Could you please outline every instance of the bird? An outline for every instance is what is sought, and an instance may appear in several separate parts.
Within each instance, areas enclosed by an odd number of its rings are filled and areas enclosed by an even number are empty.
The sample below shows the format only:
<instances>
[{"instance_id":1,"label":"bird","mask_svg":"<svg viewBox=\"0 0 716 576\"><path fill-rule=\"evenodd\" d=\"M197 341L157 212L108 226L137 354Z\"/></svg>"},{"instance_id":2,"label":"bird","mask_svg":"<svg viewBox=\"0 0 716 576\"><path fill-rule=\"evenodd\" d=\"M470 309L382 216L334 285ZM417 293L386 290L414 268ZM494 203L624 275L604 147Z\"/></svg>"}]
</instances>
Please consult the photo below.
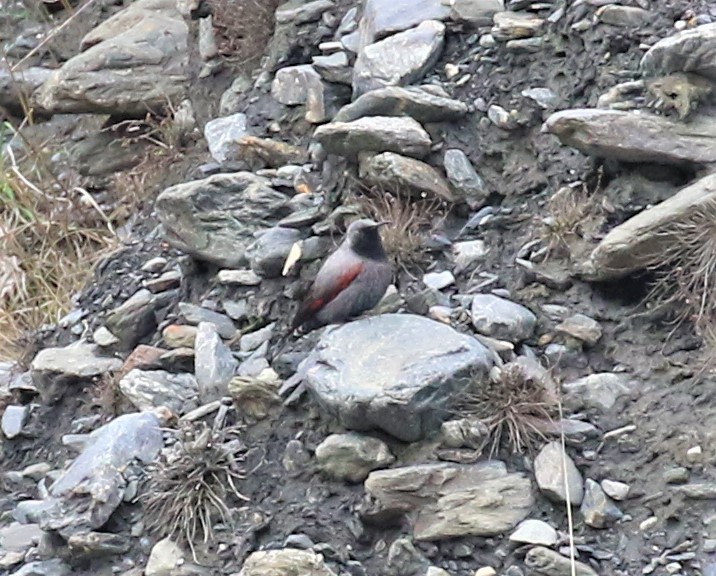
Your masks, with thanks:
<instances>
[{"instance_id":1,"label":"bird","mask_svg":"<svg viewBox=\"0 0 716 576\"><path fill-rule=\"evenodd\" d=\"M359 219L349 225L343 242L323 263L310 287L306 296L297 309L290 326L292 332L297 331L306 333L326 325L344 322L376 306L384 295L392 280L393 271L380 236L380 228L390 222L386 221L376 222L369 219Z\"/></svg>"}]
</instances>

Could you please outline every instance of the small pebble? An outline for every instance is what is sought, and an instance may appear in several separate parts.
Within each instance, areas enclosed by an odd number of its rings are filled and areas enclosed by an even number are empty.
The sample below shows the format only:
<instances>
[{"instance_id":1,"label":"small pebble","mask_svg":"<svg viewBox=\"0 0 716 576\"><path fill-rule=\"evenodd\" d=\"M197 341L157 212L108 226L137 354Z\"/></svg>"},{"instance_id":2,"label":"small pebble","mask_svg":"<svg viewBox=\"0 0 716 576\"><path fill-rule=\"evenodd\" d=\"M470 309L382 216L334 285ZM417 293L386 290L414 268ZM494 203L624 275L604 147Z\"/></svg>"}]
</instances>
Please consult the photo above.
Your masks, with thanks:
<instances>
[{"instance_id":1,"label":"small pebble","mask_svg":"<svg viewBox=\"0 0 716 576\"><path fill-rule=\"evenodd\" d=\"M640 531L645 532L652 530L656 526L658 522L658 517L653 516L646 519L640 523L639 527Z\"/></svg>"},{"instance_id":2,"label":"small pebble","mask_svg":"<svg viewBox=\"0 0 716 576\"><path fill-rule=\"evenodd\" d=\"M447 79L452 79L457 76L460 72L460 70L458 66L454 64L450 63L446 64L444 68Z\"/></svg>"},{"instance_id":3,"label":"small pebble","mask_svg":"<svg viewBox=\"0 0 716 576\"><path fill-rule=\"evenodd\" d=\"M693 464L701 462L703 458L703 455L701 446L695 446L691 448L686 452L686 457L688 462Z\"/></svg>"},{"instance_id":4,"label":"small pebble","mask_svg":"<svg viewBox=\"0 0 716 576\"><path fill-rule=\"evenodd\" d=\"M155 273L161 272L166 266L168 262L165 258L161 257L156 257L149 260L142 266L141 270L146 272Z\"/></svg>"},{"instance_id":5,"label":"small pebble","mask_svg":"<svg viewBox=\"0 0 716 576\"><path fill-rule=\"evenodd\" d=\"M498 574L497 573L494 568L490 567L482 567L475 572L474 576L495 576Z\"/></svg>"}]
</instances>

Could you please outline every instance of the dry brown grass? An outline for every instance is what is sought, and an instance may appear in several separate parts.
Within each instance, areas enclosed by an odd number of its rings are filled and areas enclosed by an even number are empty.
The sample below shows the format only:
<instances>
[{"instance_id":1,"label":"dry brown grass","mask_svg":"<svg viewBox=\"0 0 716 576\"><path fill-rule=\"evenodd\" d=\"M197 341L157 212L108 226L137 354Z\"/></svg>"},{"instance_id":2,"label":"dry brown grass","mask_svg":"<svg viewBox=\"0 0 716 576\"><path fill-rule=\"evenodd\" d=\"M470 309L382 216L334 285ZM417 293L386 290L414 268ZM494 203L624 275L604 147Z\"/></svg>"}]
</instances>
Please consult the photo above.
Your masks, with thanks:
<instances>
[{"instance_id":1,"label":"dry brown grass","mask_svg":"<svg viewBox=\"0 0 716 576\"><path fill-rule=\"evenodd\" d=\"M242 462L245 446L238 438L238 429L232 428L216 434L202 422L195 424L187 424L169 455L163 454L158 461L149 467L150 474L146 488L145 517L149 530L162 536L172 537L189 545L196 560L195 544L200 541L205 544L214 541L213 525L219 521L228 527L232 524L230 500L248 501L236 486L244 477Z\"/></svg>"},{"instance_id":2,"label":"dry brown grass","mask_svg":"<svg viewBox=\"0 0 716 576\"><path fill-rule=\"evenodd\" d=\"M490 457L495 456L503 445L513 453L521 453L533 449L546 439L544 432L545 425L552 421L558 410L558 401L546 378L539 377L521 363L513 362L498 369L497 377L476 380L460 399L457 411L462 417L474 419L486 427L489 432L485 444L490 446Z\"/></svg>"},{"instance_id":3,"label":"dry brown grass","mask_svg":"<svg viewBox=\"0 0 716 576\"><path fill-rule=\"evenodd\" d=\"M15 154L6 149L0 156L0 359L16 359L21 353L23 337L45 324L55 322L72 307L72 298L84 285L90 276L93 265L105 254L117 245L111 222L89 193L78 186L62 186L51 173L42 154L33 153L26 158L16 158Z\"/></svg>"},{"instance_id":4,"label":"dry brown grass","mask_svg":"<svg viewBox=\"0 0 716 576\"><path fill-rule=\"evenodd\" d=\"M258 65L270 40L274 30L274 12L284 0L209 0L213 15L213 22L216 33L219 52L223 57L237 64L243 65L248 69L252 69Z\"/></svg>"}]
</instances>

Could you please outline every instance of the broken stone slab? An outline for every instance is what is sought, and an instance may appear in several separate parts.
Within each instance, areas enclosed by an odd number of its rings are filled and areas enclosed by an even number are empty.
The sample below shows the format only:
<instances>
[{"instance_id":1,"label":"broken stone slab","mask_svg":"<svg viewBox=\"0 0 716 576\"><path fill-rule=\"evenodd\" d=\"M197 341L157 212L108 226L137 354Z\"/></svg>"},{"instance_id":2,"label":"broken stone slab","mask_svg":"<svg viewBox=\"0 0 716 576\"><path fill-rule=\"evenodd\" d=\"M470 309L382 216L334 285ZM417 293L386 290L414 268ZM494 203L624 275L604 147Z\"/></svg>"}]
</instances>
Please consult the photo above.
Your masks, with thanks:
<instances>
[{"instance_id":1,"label":"broken stone slab","mask_svg":"<svg viewBox=\"0 0 716 576\"><path fill-rule=\"evenodd\" d=\"M99 31L85 39L86 50L70 59L48 79L35 94L37 102L43 109L53 113L92 113L144 117L148 110L161 112L184 100L188 83L188 28L177 9L144 8L140 1L123 10L124 16L116 15L101 26Z\"/></svg>"},{"instance_id":2,"label":"broken stone slab","mask_svg":"<svg viewBox=\"0 0 716 576\"><path fill-rule=\"evenodd\" d=\"M607 372L588 375L575 381L563 384L562 388L564 395L565 406L574 411L585 409L596 409L606 413L612 408L620 396L630 394L638 387L638 383L628 374Z\"/></svg>"},{"instance_id":3,"label":"broken stone slab","mask_svg":"<svg viewBox=\"0 0 716 576\"><path fill-rule=\"evenodd\" d=\"M433 167L421 161L390 152L374 155L360 155L359 174L367 183L381 187L388 190L405 191L412 197L416 199L427 198L451 202L455 202L456 198L444 177Z\"/></svg>"},{"instance_id":4,"label":"broken stone slab","mask_svg":"<svg viewBox=\"0 0 716 576\"><path fill-rule=\"evenodd\" d=\"M450 7L444 5L440 0L367 0L364 6L363 12L359 27L359 50L377 41L400 32L413 28L428 20L443 20L450 16Z\"/></svg>"},{"instance_id":5,"label":"broken stone slab","mask_svg":"<svg viewBox=\"0 0 716 576\"><path fill-rule=\"evenodd\" d=\"M179 303L179 311L189 324L192 324L197 326L201 323L209 323L214 325L219 335L223 338L228 340L234 337L237 331L233 321L226 315L189 303Z\"/></svg>"},{"instance_id":6,"label":"broken stone slab","mask_svg":"<svg viewBox=\"0 0 716 576\"><path fill-rule=\"evenodd\" d=\"M612 525L622 518L623 514L614 502L607 496L598 483L588 478L585 483L585 488L584 497L580 509L582 515L586 524L594 528L603 529Z\"/></svg>"},{"instance_id":7,"label":"broken stone slab","mask_svg":"<svg viewBox=\"0 0 716 576\"><path fill-rule=\"evenodd\" d=\"M487 26L493 23L494 14L505 10L504 0L442 0L442 4L450 7L450 19L459 22L467 23L473 26Z\"/></svg>"},{"instance_id":8,"label":"broken stone slab","mask_svg":"<svg viewBox=\"0 0 716 576\"><path fill-rule=\"evenodd\" d=\"M318 464L327 475L335 479L356 483L364 481L371 471L387 467L394 462L395 458L385 443L381 440L353 433L345 434L332 434L316 447L315 454Z\"/></svg>"},{"instance_id":9,"label":"broken stone slab","mask_svg":"<svg viewBox=\"0 0 716 576\"><path fill-rule=\"evenodd\" d=\"M529 515L535 502L531 481L520 473L507 472L505 463L498 461L471 465L445 464L429 464L372 472L365 481L365 490L373 502L363 515L366 519L378 521L399 517L408 514L413 519L413 535L418 540L427 541L466 536L492 536L510 530Z\"/></svg>"},{"instance_id":10,"label":"broken stone slab","mask_svg":"<svg viewBox=\"0 0 716 576\"><path fill-rule=\"evenodd\" d=\"M368 45L360 51L354 67L353 78L353 99L372 90L393 85L407 85L418 81L435 65L443 50L445 38L445 25L435 20L427 20L415 28L396 34L376 43Z\"/></svg>"},{"instance_id":11,"label":"broken stone slab","mask_svg":"<svg viewBox=\"0 0 716 576\"><path fill-rule=\"evenodd\" d=\"M5 438L12 439L21 435L27 421L30 411L30 406L9 405L5 407L0 424L0 428Z\"/></svg>"},{"instance_id":12,"label":"broken stone slab","mask_svg":"<svg viewBox=\"0 0 716 576\"><path fill-rule=\"evenodd\" d=\"M351 86L352 82L352 69L346 52L341 51L328 55L313 57L313 66L323 79L327 81Z\"/></svg>"},{"instance_id":13,"label":"broken stone slab","mask_svg":"<svg viewBox=\"0 0 716 576\"><path fill-rule=\"evenodd\" d=\"M510 541L521 543L536 544L547 546L552 546L556 544L558 540L558 535L556 530L551 526L543 521L535 519L528 519L521 522L513 533L509 537Z\"/></svg>"},{"instance_id":14,"label":"broken stone slab","mask_svg":"<svg viewBox=\"0 0 716 576\"><path fill-rule=\"evenodd\" d=\"M0 71L0 107L3 107L13 114L19 115L24 115L23 102L28 102L36 90L43 85L52 74L54 70L41 67L33 67L22 70L18 70L11 72L4 67Z\"/></svg>"},{"instance_id":15,"label":"broken stone slab","mask_svg":"<svg viewBox=\"0 0 716 576\"><path fill-rule=\"evenodd\" d=\"M252 270L258 275L264 278L276 278L281 277L284 265L293 245L301 239L301 233L297 230L291 228L275 227L265 231L247 248L246 254Z\"/></svg>"},{"instance_id":16,"label":"broken stone slab","mask_svg":"<svg viewBox=\"0 0 716 576\"><path fill-rule=\"evenodd\" d=\"M525 558L525 565L531 570L545 576L600 576L589 565L579 561L575 561L573 565L570 559L558 553L558 552L542 546L538 546L529 550Z\"/></svg>"},{"instance_id":17,"label":"broken stone slab","mask_svg":"<svg viewBox=\"0 0 716 576\"><path fill-rule=\"evenodd\" d=\"M716 22L698 26L692 29L680 31L655 43L643 56L640 65L641 69L650 75L665 74L676 72L693 72L710 79L716 81Z\"/></svg>"},{"instance_id":18,"label":"broken stone slab","mask_svg":"<svg viewBox=\"0 0 716 576\"><path fill-rule=\"evenodd\" d=\"M493 21L494 25L491 30L491 35L495 40L504 41L529 38L542 35L545 21L537 16L526 12L520 12L504 11L495 13L493 17Z\"/></svg>"},{"instance_id":19,"label":"broken stone slab","mask_svg":"<svg viewBox=\"0 0 716 576\"><path fill-rule=\"evenodd\" d=\"M45 506L39 511L39 522L42 530L59 532L66 539L74 534L92 531L103 526L122 500L127 482L121 472L136 460L146 463L153 461L163 447L163 438L161 430L166 413L162 411L162 421L154 412L140 412L120 416L88 435L87 444L81 453L52 485L44 502Z\"/></svg>"},{"instance_id":20,"label":"broken stone slab","mask_svg":"<svg viewBox=\"0 0 716 576\"><path fill-rule=\"evenodd\" d=\"M450 98L445 94L441 94L432 87L414 86L403 87L391 86L370 91L344 107L334 116L334 122L350 122L366 116L409 116L422 123L427 123L459 120L467 114L468 106L460 101Z\"/></svg>"},{"instance_id":21,"label":"broken stone slab","mask_svg":"<svg viewBox=\"0 0 716 576\"><path fill-rule=\"evenodd\" d=\"M135 347L140 340L154 331L157 326L156 313L174 299L175 293L171 292L152 294L148 289L140 289L123 303L107 313L105 320L106 328L119 340L118 347L125 350L129 350Z\"/></svg>"},{"instance_id":22,"label":"broken stone slab","mask_svg":"<svg viewBox=\"0 0 716 576\"><path fill-rule=\"evenodd\" d=\"M292 548L287 549L254 552L247 558L237 576L268 576L337 576L334 572L325 565L323 556L312 551Z\"/></svg>"},{"instance_id":23,"label":"broken stone slab","mask_svg":"<svg viewBox=\"0 0 716 576\"><path fill-rule=\"evenodd\" d=\"M223 342L216 328L215 324L207 322L199 322L195 343L195 373L199 398L202 404L207 404L228 395L228 384L235 374L238 367L238 362L234 357L231 351Z\"/></svg>"},{"instance_id":24,"label":"broken stone slab","mask_svg":"<svg viewBox=\"0 0 716 576\"><path fill-rule=\"evenodd\" d=\"M365 117L349 122L333 122L319 127L314 134L314 139L322 145L327 152L349 158L354 158L361 152L382 152L389 151L421 159L429 153L431 144L430 136L418 122L411 118L405 117L388 117L374 116Z\"/></svg>"},{"instance_id":25,"label":"broken stone slab","mask_svg":"<svg viewBox=\"0 0 716 576\"><path fill-rule=\"evenodd\" d=\"M310 123L318 124L333 118L342 104L349 100L350 96L347 89L323 81L322 77L312 65L301 65L283 68L277 71L271 89L273 97L282 104L293 106L298 105L306 105L305 119Z\"/></svg>"},{"instance_id":26,"label":"broken stone slab","mask_svg":"<svg viewBox=\"0 0 716 576\"><path fill-rule=\"evenodd\" d=\"M444 324L411 314L386 314L355 321L325 332L315 350L305 362L305 385L325 411L335 415L346 428L360 430L379 428L404 441L415 441L436 428L450 415L448 405L467 384L489 371L492 361L489 352L474 338L461 334ZM407 348L404 342L412 342Z\"/></svg>"},{"instance_id":27,"label":"broken stone slab","mask_svg":"<svg viewBox=\"0 0 716 576\"><path fill-rule=\"evenodd\" d=\"M633 272L652 266L683 233L680 226L696 213L711 206L716 199L716 173L702 178L660 203L643 211L611 230L601 241L578 270L586 280L600 281L621 278Z\"/></svg>"},{"instance_id":28,"label":"broken stone slab","mask_svg":"<svg viewBox=\"0 0 716 576\"><path fill-rule=\"evenodd\" d=\"M158 197L156 203L157 214L163 226L166 240L173 246L199 259L208 261L223 267L236 268L246 263L245 250L255 239L253 234L257 230L271 227L290 212L287 197L271 188L269 180L246 171L228 174L217 174L205 179L179 184L166 189Z\"/></svg>"},{"instance_id":29,"label":"broken stone slab","mask_svg":"<svg viewBox=\"0 0 716 576\"><path fill-rule=\"evenodd\" d=\"M485 182L475 169L467 156L462 150L456 149L449 149L445 151L443 162L446 174L450 183L455 190L465 201L471 209L480 209L486 202L489 195L489 190Z\"/></svg>"},{"instance_id":30,"label":"broken stone slab","mask_svg":"<svg viewBox=\"0 0 716 576\"><path fill-rule=\"evenodd\" d=\"M204 128L204 136L209 148L212 157L218 164L223 164L234 159L238 154L238 141L249 133L246 114L241 113L237 113L232 115L211 120L207 122Z\"/></svg>"},{"instance_id":31,"label":"broken stone slab","mask_svg":"<svg viewBox=\"0 0 716 576\"><path fill-rule=\"evenodd\" d=\"M631 27L638 27L643 26L656 16L649 11L642 8L630 6L623 6L615 4L611 4L600 7L597 11L596 15L600 22L614 26Z\"/></svg>"},{"instance_id":32,"label":"broken stone slab","mask_svg":"<svg viewBox=\"0 0 716 576\"><path fill-rule=\"evenodd\" d=\"M569 503L573 506L579 506L582 502L584 494L584 489L582 476L570 456L564 451L560 442L554 441L545 445L534 459L534 475L540 490L548 499L558 502Z\"/></svg>"},{"instance_id":33,"label":"broken stone slab","mask_svg":"<svg viewBox=\"0 0 716 576\"><path fill-rule=\"evenodd\" d=\"M479 294L474 296L471 310L473 327L481 334L514 343L527 339L533 334L538 319L528 308L506 299L490 294Z\"/></svg>"},{"instance_id":34,"label":"broken stone slab","mask_svg":"<svg viewBox=\"0 0 716 576\"><path fill-rule=\"evenodd\" d=\"M554 113L546 121L543 129L559 138L563 144L571 146L588 155L632 163L651 163L692 167L716 163L716 118L700 117L689 123L683 123L649 113L601 109L572 109Z\"/></svg>"},{"instance_id":35,"label":"broken stone slab","mask_svg":"<svg viewBox=\"0 0 716 576\"><path fill-rule=\"evenodd\" d=\"M198 387L194 376L190 374L174 374L160 370L152 370L132 369L119 381L119 387L123 395L140 411L146 411L165 406L175 413L181 415L197 407L198 403Z\"/></svg>"},{"instance_id":36,"label":"broken stone slab","mask_svg":"<svg viewBox=\"0 0 716 576\"><path fill-rule=\"evenodd\" d=\"M319 20L323 13L332 8L336 4L331 0L314 0L309 2L301 1L291 1L281 4L275 13L275 19L278 24L285 24L291 22L295 24L303 24Z\"/></svg>"},{"instance_id":37,"label":"broken stone slab","mask_svg":"<svg viewBox=\"0 0 716 576\"><path fill-rule=\"evenodd\" d=\"M39 391L44 401L48 403L55 403L62 395L66 387L81 381L86 381L120 369L122 365L122 359L100 355L100 347L93 344L79 342L69 346L58 348L47 348L41 351L36 355L31 364L32 381Z\"/></svg>"}]
</instances>

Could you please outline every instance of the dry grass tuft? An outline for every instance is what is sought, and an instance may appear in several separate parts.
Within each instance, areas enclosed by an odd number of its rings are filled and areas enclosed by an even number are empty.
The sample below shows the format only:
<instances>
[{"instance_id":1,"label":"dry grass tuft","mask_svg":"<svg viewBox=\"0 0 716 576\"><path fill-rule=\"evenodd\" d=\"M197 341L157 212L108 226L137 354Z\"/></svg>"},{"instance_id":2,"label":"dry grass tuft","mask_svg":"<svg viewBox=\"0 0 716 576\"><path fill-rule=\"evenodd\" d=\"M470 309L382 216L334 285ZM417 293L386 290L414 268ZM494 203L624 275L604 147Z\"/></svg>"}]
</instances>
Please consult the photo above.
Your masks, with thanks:
<instances>
[{"instance_id":1,"label":"dry grass tuft","mask_svg":"<svg viewBox=\"0 0 716 576\"><path fill-rule=\"evenodd\" d=\"M179 432L181 436L168 454L163 454L158 461L149 467L150 474L146 487L145 517L150 531L177 539L189 546L196 560L195 545L199 540L205 544L214 541L214 525L217 521L229 527L233 523L229 506L231 498L241 501L249 501L238 489L236 483L245 477L242 462L246 447L237 437L239 432L237 428L227 429L220 433L213 433L209 427L201 423L188 425Z\"/></svg>"},{"instance_id":2,"label":"dry grass tuft","mask_svg":"<svg viewBox=\"0 0 716 576\"><path fill-rule=\"evenodd\" d=\"M5 147L0 154L0 359L14 359L20 355L23 337L45 324L55 322L71 308L73 297L90 277L93 265L105 254L116 246L116 238L110 221L91 195L79 186L62 186L48 170L41 155L17 159L11 150Z\"/></svg>"},{"instance_id":3,"label":"dry grass tuft","mask_svg":"<svg viewBox=\"0 0 716 576\"><path fill-rule=\"evenodd\" d=\"M373 189L359 199L360 208L367 216L375 221L387 221L391 223L382 229L382 237L385 248L397 268L410 273L420 268L429 259L426 246L431 233L445 215L445 207L441 201L433 199L411 199L408 194L401 192L390 192L379 189Z\"/></svg>"},{"instance_id":4,"label":"dry grass tuft","mask_svg":"<svg viewBox=\"0 0 716 576\"><path fill-rule=\"evenodd\" d=\"M459 402L458 413L463 417L477 420L487 428L488 434L485 444L490 446L490 457L496 456L503 442L512 453L522 453L533 449L546 438L543 431L552 420L558 410L556 395L549 385L547 379L542 377L522 363L514 362L495 370L495 377L477 381L466 392Z\"/></svg>"}]
</instances>

